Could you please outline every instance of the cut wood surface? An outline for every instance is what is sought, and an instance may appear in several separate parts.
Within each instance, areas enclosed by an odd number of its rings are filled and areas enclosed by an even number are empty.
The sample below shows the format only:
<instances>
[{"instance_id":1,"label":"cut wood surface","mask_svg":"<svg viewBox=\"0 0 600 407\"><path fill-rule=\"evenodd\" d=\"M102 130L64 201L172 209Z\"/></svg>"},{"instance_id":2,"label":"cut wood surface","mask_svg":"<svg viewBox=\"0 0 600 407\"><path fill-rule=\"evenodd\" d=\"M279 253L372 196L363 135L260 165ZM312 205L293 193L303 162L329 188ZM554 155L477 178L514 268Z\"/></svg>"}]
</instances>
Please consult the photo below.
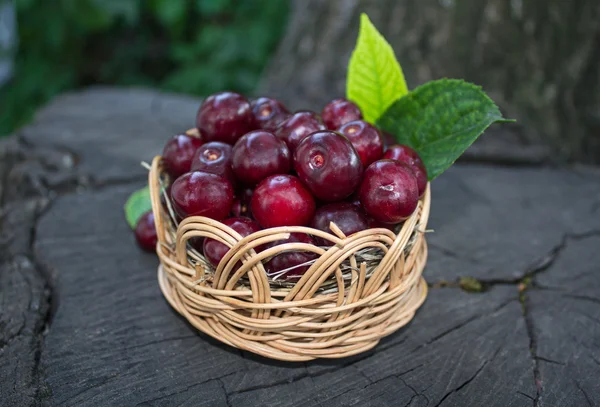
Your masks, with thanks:
<instances>
[{"instance_id":1,"label":"cut wood surface","mask_svg":"<svg viewBox=\"0 0 600 407\"><path fill-rule=\"evenodd\" d=\"M0 144L0 403L9 406L45 405L76 406L316 406L404 406L573 406L600 405L600 300L600 253L600 172L596 169L554 169L538 167L500 167L492 165L457 165L432 183L432 209L428 239L430 250L425 276L431 287L427 301L407 327L384 339L374 350L348 359L299 363L274 362L221 344L196 331L170 308L159 291L156 276L157 258L139 251L121 210L127 196L145 183L145 171L138 163L160 152L167 137L190 126L199 102L194 99L144 90L94 88L60 97L39 113L32 124Z\"/></svg>"}]
</instances>

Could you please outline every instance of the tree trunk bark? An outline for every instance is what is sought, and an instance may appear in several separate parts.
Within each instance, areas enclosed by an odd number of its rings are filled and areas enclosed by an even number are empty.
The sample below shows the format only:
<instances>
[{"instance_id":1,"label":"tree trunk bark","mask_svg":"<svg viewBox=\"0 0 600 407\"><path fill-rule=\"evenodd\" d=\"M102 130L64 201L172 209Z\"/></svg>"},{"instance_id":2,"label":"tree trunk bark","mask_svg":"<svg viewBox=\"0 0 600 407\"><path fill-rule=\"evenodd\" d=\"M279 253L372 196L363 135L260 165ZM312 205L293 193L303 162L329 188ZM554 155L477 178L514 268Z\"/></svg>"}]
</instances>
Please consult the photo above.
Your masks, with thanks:
<instances>
[{"instance_id":1,"label":"tree trunk bark","mask_svg":"<svg viewBox=\"0 0 600 407\"><path fill-rule=\"evenodd\" d=\"M600 0L344 0L336 1L314 0L295 0L287 32L259 88L264 93L280 98L292 108L310 108L318 110L330 99L344 95L347 63L356 40L360 13L366 12L380 31L392 45L403 68L409 87L413 88L430 80L445 77L461 78L482 86L508 117L517 119L518 125L492 126L487 136L474 146L478 156L502 161L504 155L508 161L523 155L525 161L548 160L558 162L578 161L600 163Z\"/></svg>"}]
</instances>

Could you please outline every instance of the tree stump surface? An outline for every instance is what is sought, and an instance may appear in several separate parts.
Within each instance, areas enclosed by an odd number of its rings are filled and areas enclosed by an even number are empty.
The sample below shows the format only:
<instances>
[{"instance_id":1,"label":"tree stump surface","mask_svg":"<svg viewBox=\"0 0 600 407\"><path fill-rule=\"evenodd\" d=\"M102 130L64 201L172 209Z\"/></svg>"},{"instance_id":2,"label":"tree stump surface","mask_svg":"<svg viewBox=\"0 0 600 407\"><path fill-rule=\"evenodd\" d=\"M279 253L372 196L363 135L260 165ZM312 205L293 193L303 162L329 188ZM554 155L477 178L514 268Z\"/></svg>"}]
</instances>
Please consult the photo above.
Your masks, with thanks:
<instances>
[{"instance_id":1,"label":"tree stump surface","mask_svg":"<svg viewBox=\"0 0 600 407\"><path fill-rule=\"evenodd\" d=\"M346 359L291 363L272 361L221 344L198 332L172 310L159 292L156 275L157 258L139 251L121 210L129 193L145 184L145 170L138 164L160 153L166 138L191 126L199 100L145 90L93 88L59 97L37 115L33 123L0 145L0 404L10 406L188 406L404 406L579 406L600 404L600 214L600 171L596 169L554 169L543 167L504 167L480 164L457 165L433 182L429 262L425 274L431 289L426 302L409 325L385 339L372 351Z\"/></svg>"}]
</instances>

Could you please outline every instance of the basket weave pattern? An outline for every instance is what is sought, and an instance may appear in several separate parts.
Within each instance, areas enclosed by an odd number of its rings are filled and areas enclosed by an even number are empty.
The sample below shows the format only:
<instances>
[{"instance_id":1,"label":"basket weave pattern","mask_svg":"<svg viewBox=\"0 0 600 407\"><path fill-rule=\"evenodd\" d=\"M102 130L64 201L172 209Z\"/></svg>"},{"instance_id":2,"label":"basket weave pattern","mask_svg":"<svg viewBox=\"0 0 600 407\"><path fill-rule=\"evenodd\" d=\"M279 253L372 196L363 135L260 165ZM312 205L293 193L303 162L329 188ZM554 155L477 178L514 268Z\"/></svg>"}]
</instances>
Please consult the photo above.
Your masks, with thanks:
<instances>
[{"instance_id":1,"label":"basket weave pattern","mask_svg":"<svg viewBox=\"0 0 600 407\"><path fill-rule=\"evenodd\" d=\"M413 215L405 221L398 234L383 228L365 230L347 237L332 223L332 234L306 227L281 227L262 230L244 238L222 223L203 217L190 217L175 226L161 203L161 159L157 156L153 161L149 175L150 190L158 237L157 253L161 263L158 270L160 288L171 306L198 329L226 344L271 358L288 361L305 361L317 358L340 358L363 352L374 347L381 339L408 323L427 295L427 286L421 275L427 259L427 248L424 233L429 214L430 200L429 186ZM261 262L285 250L311 251L320 255L300 280L291 286L281 287L270 281ZM232 247L216 269L209 267L201 255L191 254L186 241L199 236L215 239ZM333 247L322 247L301 243L287 243L256 253L254 248L269 242L286 239L290 232L304 232L333 242ZM369 269L359 254L370 248L381 254L381 259Z\"/></svg>"}]
</instances>

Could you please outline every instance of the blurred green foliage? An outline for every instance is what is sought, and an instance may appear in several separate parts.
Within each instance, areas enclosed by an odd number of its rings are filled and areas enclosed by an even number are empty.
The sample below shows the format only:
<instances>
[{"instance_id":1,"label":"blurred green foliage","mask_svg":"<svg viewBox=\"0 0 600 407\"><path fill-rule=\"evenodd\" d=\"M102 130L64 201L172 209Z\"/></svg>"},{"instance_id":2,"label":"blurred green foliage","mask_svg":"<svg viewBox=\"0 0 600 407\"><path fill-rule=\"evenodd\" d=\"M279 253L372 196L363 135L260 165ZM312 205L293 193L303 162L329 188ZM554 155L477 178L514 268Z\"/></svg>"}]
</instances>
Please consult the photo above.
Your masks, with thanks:
<instances>
[{"instance_id":1,"label":"blurred green foliage","mask_svg":"<svg viewBox=\"0 0 600 407\"><path fill-rule=\"evenodd\" d=\"M57 94L66 90L91 84L137 85L155 87L170 91L204 95L225 89L250 93L255 86L265 65L281 38L287 20L288 4L283 0L15 0L18 28L19 44L15 59L15 71L12 80L0 90L0 135L9 133L29 120L36 109Z\"/></svg>"}]
</instances>

